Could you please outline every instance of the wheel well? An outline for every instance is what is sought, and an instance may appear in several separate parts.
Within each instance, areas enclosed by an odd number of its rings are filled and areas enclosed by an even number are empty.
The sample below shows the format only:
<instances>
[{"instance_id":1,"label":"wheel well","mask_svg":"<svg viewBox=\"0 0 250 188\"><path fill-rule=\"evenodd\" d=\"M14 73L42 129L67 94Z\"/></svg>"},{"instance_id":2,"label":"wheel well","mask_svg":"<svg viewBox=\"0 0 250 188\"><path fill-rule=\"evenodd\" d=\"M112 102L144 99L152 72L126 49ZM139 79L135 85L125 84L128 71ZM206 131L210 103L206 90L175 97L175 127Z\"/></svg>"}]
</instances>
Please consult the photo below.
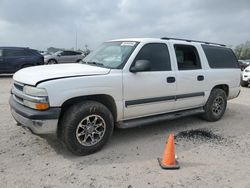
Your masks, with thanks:
<instances>
[{"instance_id":1,"label":"wheel well","mask_svg":"<svg viewBox=\"0 0 250 188\"><path fill-rule=\"evenodd\" d=\"M222 85L217 85L212 89L218 88L224 90L228 98L229 92L229 86L225 84L220 84Z\"/></svg>"},{"instance_id":2,"label":"wheel well","mask_svg":"<svg viewBox=\"0 0 250 188\"><path fill-rule=\"evenodd\" d=\"M85 100L90 100L99 102L107 107L111 112L115 121L116 121L117 117L117 110L116 105L114 100L111 96L103 94L100 94L96 95L83 96L72 98L68 100L63 103L62 108L61 115L59 116L62 116L67 109L74 104L81 102Z\"/></svg>"}]
</instances>

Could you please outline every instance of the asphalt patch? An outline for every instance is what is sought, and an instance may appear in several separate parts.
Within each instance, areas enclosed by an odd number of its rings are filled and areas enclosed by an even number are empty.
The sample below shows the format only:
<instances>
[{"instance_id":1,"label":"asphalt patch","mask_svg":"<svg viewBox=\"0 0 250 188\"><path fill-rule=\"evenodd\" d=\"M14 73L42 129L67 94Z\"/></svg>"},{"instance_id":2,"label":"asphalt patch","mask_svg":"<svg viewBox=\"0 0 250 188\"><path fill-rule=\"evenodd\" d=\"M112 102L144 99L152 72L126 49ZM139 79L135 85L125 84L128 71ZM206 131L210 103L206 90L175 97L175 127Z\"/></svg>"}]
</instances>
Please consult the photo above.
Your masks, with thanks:
<instances>
[{"instance_id":1,"label":"asphalt patch","mask_svg":"<svg viewBox=\"0 0 250 188\"><path fill-rule=\"evenodd\" d=\"M225 138L220 135L213 133L211 130L207 129L194 129L196 130L191 129L193 130L182 131L175 135L175 139L176 141L185 140L189 140L195 142L195 141L204 142L221 142L225 140Z\"/></svg>"}]
</instances>

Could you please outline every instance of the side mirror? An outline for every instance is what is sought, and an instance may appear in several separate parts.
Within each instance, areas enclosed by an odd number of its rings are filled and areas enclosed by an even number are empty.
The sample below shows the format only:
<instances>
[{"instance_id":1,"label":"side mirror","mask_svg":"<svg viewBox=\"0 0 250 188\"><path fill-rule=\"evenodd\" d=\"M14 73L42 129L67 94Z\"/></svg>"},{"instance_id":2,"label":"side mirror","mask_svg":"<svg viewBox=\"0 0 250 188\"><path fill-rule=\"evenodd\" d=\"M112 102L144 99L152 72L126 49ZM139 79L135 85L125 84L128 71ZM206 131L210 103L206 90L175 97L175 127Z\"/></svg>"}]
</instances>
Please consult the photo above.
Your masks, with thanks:
<instances>
[{"instance_id":1,"label":"side mirror","mask_svg":"<svg viewBox=\"0 0 250 188\"><path fill-rule=\"evenodd\" d=\"M134 66L130 68L130 71L134 73L138 72L149 71L151 66L150 65L150 61L148 60L137 60L134 65Z\"/></svg>"},{"instance_id":2,"label":"side mirror","mask_svg":"<svg viewBox=\"0 0 250 188\"><path fill-rule=\"evenodd\" d=\"M62 56L60 55L62 54L57 54L58 57Z\"/></svg>"}]
</instances>

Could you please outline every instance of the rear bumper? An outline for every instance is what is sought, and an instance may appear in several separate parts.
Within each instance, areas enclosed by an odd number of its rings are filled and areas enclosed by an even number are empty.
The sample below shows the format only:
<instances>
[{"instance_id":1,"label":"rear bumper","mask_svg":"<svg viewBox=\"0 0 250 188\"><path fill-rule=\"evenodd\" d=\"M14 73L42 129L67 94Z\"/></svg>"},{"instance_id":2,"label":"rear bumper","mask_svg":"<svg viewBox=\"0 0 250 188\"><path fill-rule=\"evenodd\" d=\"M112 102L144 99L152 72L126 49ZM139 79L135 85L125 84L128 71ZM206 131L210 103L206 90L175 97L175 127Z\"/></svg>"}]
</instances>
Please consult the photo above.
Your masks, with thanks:
<instances>
[{"instance_id":1,"label":"rear bumper","mask_svg":"<svg viewBox=\"0 0 250 188\"><path fill-rule=\"evenodd\" d=\"M229 93L228 100L238 97L240 93L240 85L239 87L231 88L229 88Z\"/></svg>"},{"instance_id":2,"label":"rear bumper","mask_svg":"<svg viewBox=\"0 0 250 188\"><path fill-rule=\"evenodd\" d=\"M24 106L20 104L14 100L13 96L11 96L9 100L9 102L11 109L11 113L14 119L23 127L25 127L29 129L35 134L45 134L56 133L57 129L58 121L61 109L59 108L50 108L49 110L43 111L34 110Z\"/></svg>"}]
</instances>

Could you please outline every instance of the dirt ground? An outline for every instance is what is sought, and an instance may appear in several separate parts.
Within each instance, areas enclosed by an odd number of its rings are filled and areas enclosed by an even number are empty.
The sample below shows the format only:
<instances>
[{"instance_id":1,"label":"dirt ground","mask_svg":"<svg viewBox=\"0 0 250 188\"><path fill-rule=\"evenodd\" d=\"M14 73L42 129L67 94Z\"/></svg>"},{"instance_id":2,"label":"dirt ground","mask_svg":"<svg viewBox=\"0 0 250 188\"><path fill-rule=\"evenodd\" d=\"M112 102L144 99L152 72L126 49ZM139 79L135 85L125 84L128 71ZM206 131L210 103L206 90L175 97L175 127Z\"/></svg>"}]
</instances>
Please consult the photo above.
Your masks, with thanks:
<instances>
[{"instance_id":1,"label":"dirt ground","mask_svg":"<svg viewBox=\"0 0 250 188\"><path fill-rule=\"evenodd\" d=\"M250 88L242 88L240 96L236 99L229 101L227 110L223 118L219 122L211 123L202 120L197 117L188 117L149 126L124 130L116 130L109 143L100 151L89 156L79 157L73 155L63 148L59 141L52 135L40 137L32 134L28 131L16 126L14 121L10 114L8 103L9 93L11 86L11 77L0 77L0 181L0 188L11 187L44 187L48 188L57 187L120 187L128 188L141 187L155 187L159 188L164 187L250 187L250 92ZM171 131L177 135L175 142L176 152L181 168L178 170L167 171L160 169L156 158L161 157L168 136ZM192 134L200 131L210 132L210 136L200 134L193 136Z\"/></svg>"}]
</instances>

